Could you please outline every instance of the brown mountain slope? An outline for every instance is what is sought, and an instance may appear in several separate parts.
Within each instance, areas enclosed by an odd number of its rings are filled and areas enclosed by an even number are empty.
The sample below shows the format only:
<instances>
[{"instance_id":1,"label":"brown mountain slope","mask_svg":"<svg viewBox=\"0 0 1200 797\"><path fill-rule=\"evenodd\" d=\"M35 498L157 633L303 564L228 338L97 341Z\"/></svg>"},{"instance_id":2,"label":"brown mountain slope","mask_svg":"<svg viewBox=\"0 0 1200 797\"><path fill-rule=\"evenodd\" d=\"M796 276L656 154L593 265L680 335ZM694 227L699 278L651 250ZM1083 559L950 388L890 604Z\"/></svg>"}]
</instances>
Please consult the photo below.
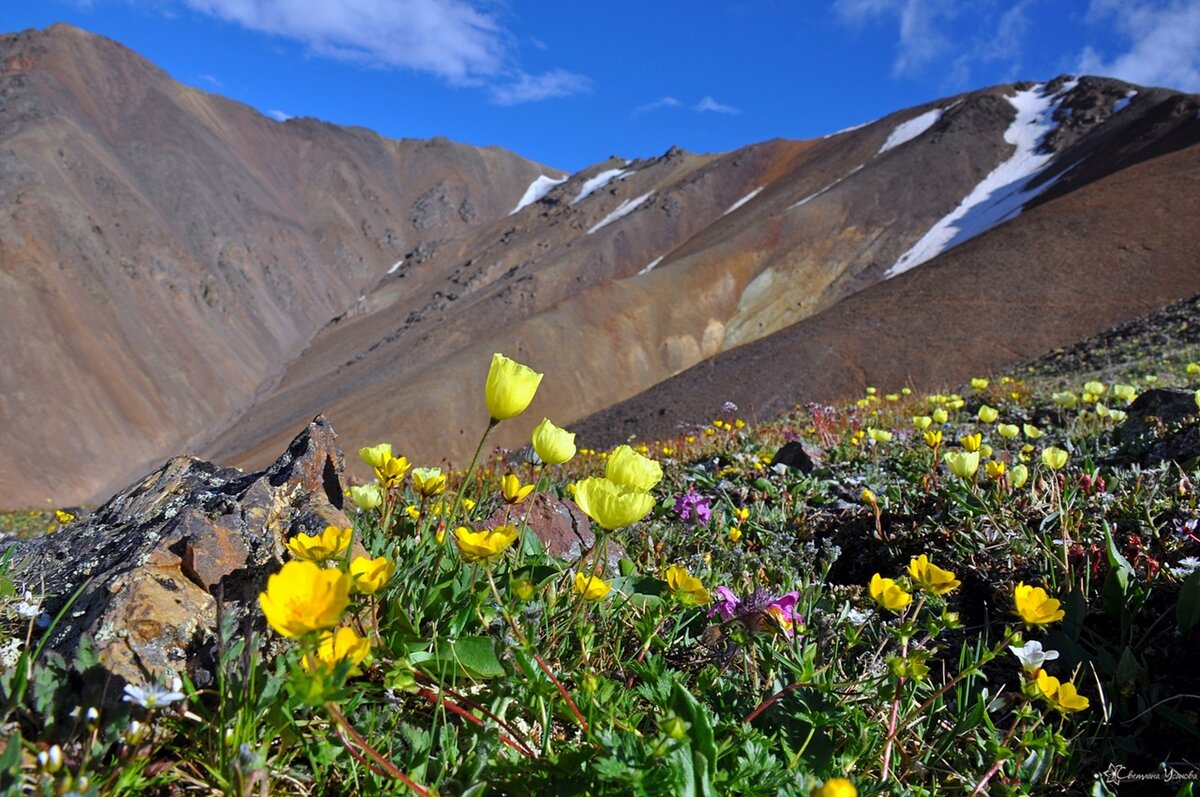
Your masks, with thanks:
<instances>
[{"instance_id":1,"label":"brown mountain slope","mask_svg":"<svg viewBox=\"0 0 1200 797\"><path fill-rule=\"evenodd\" d=\"M580 439L592 445L610 445L636 434L642 438L675 434L677 421L706 422L726 399L737 403L745 417L770 418L800 403L830 401L860 393L867 384L889 391L907 385L930 387L954 385L1087 337L1200 290L1200 146L1194 145L1132 166L1044 204L914 270L864 290L817 315L774 335L722 354L635 397L576 424Z\"/></svg>"},{"instance_id":2,"label":"brown mountain slope","mask_svg":"<svg viewBox=\"0 0 1200 797\"><path fill-rule=\"evenodd\" d=\"M520 446L542 413L564 424L631 397L727 350L775 333L878 282L893 263L1015 149L1006 137L1018 114L1010 98L1022 91L1061 100L1051 144L1061 150L1038 176L1060 195L1089 190L1107 174L1199 140L1195 98L1160 89L1134 89L1117 81L1087 78L985 89L901 112L855 131L811 142L774 141L719 156L696 156L674 150L655 160L600 163L557 187L541 201L380 284L366 315L324 331L290 367L282 382L205 450L206 455L257 466L290 437L299 420L326 410L353 446L386 439L420 462L465 461L485 420L478 396L492 351L507 352L550 374L526 421L502 426L494 442ZM926 132L883 152L884 145L901 124L930 113L938 116ZM582 200L577 199L589 179L614 169L628 172ZM1132 188L1126 201L1140 204L1140 189ZM1085 233L1070 245L1090 247ZM612 221L611 213L632 207L632 211ZM624 425L604 439L625 435Z\"/></svg>"},{"instance_id":3,"label":"brown mountain slope","mask_svg":"<svg viewBox=\"0 0 1200 797\"><path fill-rule=\"evenodd\" d=\"M389 141L363 129L344 129L304 118L279 124L247 107L186 87L115 42L59 24L49 29L0 37L0 393L0 505L80 500L110 491L155 461L178 452L192 437L229 422L317 331L354 305L406 252L452 244L511 209L531 181L542 173L558 174L504 151L441 142Z\"/></svg>"}]
</instances>

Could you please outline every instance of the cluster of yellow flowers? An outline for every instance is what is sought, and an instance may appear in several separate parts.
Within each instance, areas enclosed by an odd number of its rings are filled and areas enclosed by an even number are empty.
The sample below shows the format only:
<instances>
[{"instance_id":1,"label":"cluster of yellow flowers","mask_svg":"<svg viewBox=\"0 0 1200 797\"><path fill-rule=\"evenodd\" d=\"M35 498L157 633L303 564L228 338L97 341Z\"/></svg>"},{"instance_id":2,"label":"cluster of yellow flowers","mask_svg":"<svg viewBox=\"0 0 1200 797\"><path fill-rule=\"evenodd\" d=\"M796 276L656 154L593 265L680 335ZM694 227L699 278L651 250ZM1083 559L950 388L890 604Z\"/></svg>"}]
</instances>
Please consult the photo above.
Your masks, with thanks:
<instances>
[{"instance_id":1,"label":"cluster of yellow flowers","mask_svg":"<svg viewBox=\"0 0 1200 797\"><path fill-rule=\"evenodd\" d=\"M610 531L630 525L645 517L655 505L655 498L648 492L662 480L662 466L626 445L621 445L607 459L606 476L585 478L574 485L574 499L580 509L603 528Z\"/></svg>"},{"instance_id":2,"label":"cluster of yellow flowers","mask_svg":"<svg viewBox=\"0 0 1200 797\"><path fill-rule=\"evenodd\" d=\"M270 626L282 636L301 640L306 650L301 664L310 671L331 671L338 661L347 661L356 668L369 654L370 642L349 625L338 627L349 604L351 593L369 595L377 593L388 583L396 566L385 557L370 558L358 556L345 563L345 555L352 541L352 529L329 525L318 535L297 534L286 545L293 558L268 579L266 591L259 595L260 606ZM331 560L338 560L339 564L327 567L321 566Z\"/></svg>"},{"instance_id":3,"label":"cluster of yellow flowers","mask_svg":"<svg viewBox=\"0 0 1200 797\"><path fill-rule=\"evenodd\" d=\"M962 585L952 572L943 569L930 562L926 553L910 560L908 571L912 585L928 594L942 596ZM902 611L912 601L912 594L894 579L883 577L876 572L869 583L869 594L880 606L894 612Z\"/></svg>"},{"instance_id":4,"label":"cluster of yellow flowers","mask_svg":"<svg viewBox=\"0 0 1200 797\"><path fill-rule=\"evenodd\" d=\"M1067 409L1091 406L1097 417L1114 424L1124 421L1128 415L1125 411L1111 408L1105 404L1106 396L1127 405L1133 402L1138 396L1137 388L1133 385L1118 383L1111 386L1099 381L1089 381L1083 385L1078 395L1071 391L1054 392L1051 397L1060 408Z\"/></svg>"}]
</instances>

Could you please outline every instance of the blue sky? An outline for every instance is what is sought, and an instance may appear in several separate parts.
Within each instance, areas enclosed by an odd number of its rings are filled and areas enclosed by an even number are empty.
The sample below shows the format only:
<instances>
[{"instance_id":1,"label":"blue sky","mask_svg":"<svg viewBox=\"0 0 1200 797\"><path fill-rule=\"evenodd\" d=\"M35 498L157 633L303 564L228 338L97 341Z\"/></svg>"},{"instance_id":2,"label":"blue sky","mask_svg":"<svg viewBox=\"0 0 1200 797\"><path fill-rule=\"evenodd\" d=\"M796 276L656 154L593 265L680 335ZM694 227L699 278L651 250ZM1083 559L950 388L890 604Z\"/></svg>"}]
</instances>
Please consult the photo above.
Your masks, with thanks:
<instances>
[{"instance_id":1,"label":"blue sky","mask_svg":"<svg viewBox=\"0 0 1200 797\"><path fill-rule=\"evenodd\" d=\"M182 82L235 99L276 117L311 116L339 124L365 126L392 138L444 136L465 143L500 146L570 172L614 155L631 158L658 155L672 145L699 152L725 151L766 139L816 137L962 90L1018 80L1047 80L1061 73L1111 74L1135 82L1200 92L1200 0L834 0L691 0L687 2L476 0L5 0L0 6L0 30L13 31L64 21L113 38L150 59Z\"/></svg>"}]
</instances>

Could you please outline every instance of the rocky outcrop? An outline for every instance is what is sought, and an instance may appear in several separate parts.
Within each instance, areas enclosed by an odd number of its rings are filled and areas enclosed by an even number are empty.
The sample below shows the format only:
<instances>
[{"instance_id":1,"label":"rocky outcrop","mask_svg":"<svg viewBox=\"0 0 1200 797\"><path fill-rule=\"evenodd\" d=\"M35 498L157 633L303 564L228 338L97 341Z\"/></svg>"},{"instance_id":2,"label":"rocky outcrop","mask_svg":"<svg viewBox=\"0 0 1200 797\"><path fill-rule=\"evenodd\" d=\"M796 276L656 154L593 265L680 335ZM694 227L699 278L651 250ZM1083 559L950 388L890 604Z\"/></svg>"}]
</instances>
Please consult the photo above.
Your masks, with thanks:
<instances>
[{"instance_id":1,"label":"rocky outcrop","mask_svg":"<svg viewBox=\"0 0 1200 797\"><path fill-rule=\"evenodd\" d=\"M36 595L45 595L44 610L53 617L66 606L62 621L51 629L48 647L70 659L83 638L94 641L103 668L116 678L130 683L165 682L186 672L200 688L210 683L215 663L218 616L224 616L262 640L265 626L257 609L257 596L282 557L285 541L298 532L317 534L327 525L349 526L343 510L343 457L330 424L320 416L295 438L284 454L265 471L247 474L190 457L178 457L109 500L93 513L46 537L17 541L13 547L14 580Z\"/></svg>"}]
</instances>

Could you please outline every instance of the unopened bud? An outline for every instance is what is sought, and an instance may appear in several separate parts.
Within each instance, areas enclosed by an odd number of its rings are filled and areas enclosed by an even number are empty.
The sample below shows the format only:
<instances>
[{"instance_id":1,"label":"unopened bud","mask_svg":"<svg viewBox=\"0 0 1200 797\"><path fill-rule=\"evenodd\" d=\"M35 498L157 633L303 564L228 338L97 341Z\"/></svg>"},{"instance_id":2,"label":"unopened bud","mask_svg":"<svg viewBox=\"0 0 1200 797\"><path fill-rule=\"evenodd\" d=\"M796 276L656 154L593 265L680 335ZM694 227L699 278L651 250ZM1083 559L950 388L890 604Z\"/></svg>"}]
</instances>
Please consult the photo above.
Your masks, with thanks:
<instances>
[{"instance_id":1,"label":"unopened bud","mask_svg":"<svg viewBox=\"0 0 1200 797\"><path fill-rule=\"evenodd\" d=\"M55 774L61 769L63 762L62 751L59 745L55 744L46 751L39 752L37 756L38 763L42 770L48 774Z\"/></svg>"}]
</instances>

